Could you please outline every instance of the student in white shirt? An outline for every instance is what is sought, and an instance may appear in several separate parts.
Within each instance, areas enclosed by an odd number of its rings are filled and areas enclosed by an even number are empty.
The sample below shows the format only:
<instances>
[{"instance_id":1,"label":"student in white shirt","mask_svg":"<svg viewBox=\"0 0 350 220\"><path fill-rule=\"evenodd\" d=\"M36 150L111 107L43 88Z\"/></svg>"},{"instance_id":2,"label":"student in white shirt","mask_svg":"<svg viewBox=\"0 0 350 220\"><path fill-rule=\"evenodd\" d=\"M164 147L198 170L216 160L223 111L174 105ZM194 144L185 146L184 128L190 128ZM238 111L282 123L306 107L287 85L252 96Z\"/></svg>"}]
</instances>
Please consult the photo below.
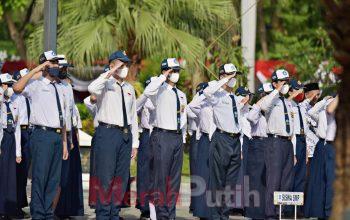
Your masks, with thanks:
<instances>
[{"instance_id":1,"label":"student in white shirt","mask_svg":"<svg viewBox=\"0 0 350 220\"><path fill-rule=\"evenodd\" d=\"M143 94L136 100L137 111L140 121L139 125L140 129L140 144L138 152L137 163L137 194L136 207L141 211L140 220L149 219L150 215L149 202L149 192L150 180L152 177L150 171L150 157L151 152L150 147L150 137L153 126L154 120L154 114L155 108L151 100ZM144 86L146 88L151 81L151 78L147 79Z\"/></svg>"},{"instance_id":2,"label":"student in white shirt","mask_svg":"<svg viewBox=\"0 0 350 220\"><path fill-rule=\"evenodd\" d=\"M136 105L136 98L133 86L125 81L128 73L128 64L130 60L123 51L116 51L109 56L110 70L100 76L89 85L88 89L91 94L96 96L98 108L97 117L99 124L96 130L94 142L94 151L96 171L96 180L95 193L97 193L96 216L97 219L118 218L124 196L127 189L129 179L131 158L135 158L139 144Z\"/></svg>"},{"instance_id":3,"label":"student in white shirt","mask_svg":"<svg viewBox=\"0 0 350 220\"><path fill-rule=\"evenodd\" d=\"M17 194L17 179L16 164L20 164L22 159L21 148L21 141L19 115L19 107L17 102L10 99L14 93L11 85L15 82L9 74L5 73L0 75L0 85L4 92L0 95L2 100L0 104L1 106L0 116L3 133L0 149L0 216L7 218L18 215L18 208L22 208L18 205Z\"/></svg>"},{"instance_id":4,"label":"student in white shirt","mask_svg":"<svg viewBox=\"0 0 350 220\"><path fill-rule=\"evenodd\" d=\"M236 75L241 74L231 62L220 66L219 71L219 81L213 85L208 86L203 93L206 97L209 103L212 105L213 111L214 122L217 128L213 136L210 148L209 164L210 176L209 178L210 200L214 202L214 206L210 210L210 219L228 219L231 204L238 199L224 198L226 202L221 203L221 197L216 195L223 192L228 193L224 195L230 195L235 191L241 165L241 145L240 141L241 123L241 109L243 105L237 98L232 91L236 83Z\"/></svg>"},{"instance_id":5,"label":"student in white shirt","mask_svg":"<svg viewBox=\"0 0 350 220\"><path fill-rule=\"evenodd\" d=\"M335 98L327 96L322 100L315 104L308 112L309 114L317 123L316 133L319 137L319 141L316 146L314 154L310 164L310 174L305 205L305 217L328 218L330 217L332 209L333 189L333 184L335 177L335 153L333 143L336 133L336 129L335 112L337 108L339 100L338 95Z\"/></svg>"},{"instance_id":6,"label":"student in white shirt","mask_svg":"<svg viewBox=\"0 0 350 220\"><path fill-rule=\"evenodd\" d=\"M207 219L210 217L209 208L207 204L206 194L209 181L209 154L211 138L216 128L214 123L212 106L206 101L206 97L204 96L203 91L208 85L212 83L216 83L216 81L211 82L204 82L199 84L196 89L196 94L193 99L188 106L191 112L195 114L194 120L198 120L198 128L196 132L196 138L198 141L198 146L197 156L195 159L195 172L196 182L195 187L199 189L200 187L203 191L201 195L197 195L192 198L193 212L193 216L203 219ZM205 187L205 190L202 188Z\"/></svg>"},{"instance_id":7,"label":"student in white shirt","mask_svg":"<svg viewBox=\"0 0 350 220\"><path fill-rule=\"evenodd\" d=\"M176 219L176 208L177 194L180 188L182 163L183 159L183 144L185 141L187 129L187 122L186 111L187 101L186 96L182 91L178 89L176 85L179 79L181 67L175 58L167 58L162 61L161 66L162 74L158 77L154 78L146 88L143 94L149 97L155 107L156 118L150 140L151 152L151 176L154 176L151 186L152 190L159 193L153 193L151 200L156 208L157 219ZM164 198L168 199L166 203Z\"/></svg>"},{"instance_id":8,"label":"student in white shirt","mask_svg":"<svg viewBox=\"0 0 350 220\"><path fill-rule=\"evenodd\" d=\"M265 159L266 169L266 197L265 212L266 218L276 218L278 215L278 209L273 202L273 195L275 191L290 191L293 183L293 160L295 153L293 150L293 146L291 139L294 133L294 113L291 102L284 96L288 94L290 88L289 83L289 73L283 69L277 69L272 75L272 83L275 89L268 95L263 98L260 104L261 109L264 111L267 121L268 139L268 143L266 149Z\"/></svg>"},{"instance_id":9,"label":"student in white shirt","mask_svg":"<svg viewBox=\"0 0 350 220\"><path fill-rule=\"evenodd\" d=\"M65 116L67 109L65 101L65 94L62 87L58 82L59 69L58 64L59 57L52 51L46 51L39 58L40 65L33 69L26 75L21 78L13 87L16 93L21 93L31 101L31 109L30 124L34 127L31 137L32 175L31 214L32 219L48 219L54 216L52 205L59 186L61 173L62 159L67 160L68 154L65 123Z\"/></svg>"},{"instance_id":10,"label":"student in white shirt","mask_svg":"<svg viewBox=\"0 0 350 220\"><path fill-rule=\"evenodd\" d=\"M18 211L18 216L24 217L25 215L24 211L21 209L28 206L27 195L27 182L29 169L31 161L30 154L30 145L29 147L31 130L29 121L30 119L31 110L30 103L29 99L25 97L21 94L15 94L10 98L18 104L19 112L19 117L18 119L20 124L21 130L21 149L22 159L21 163L17 164L17 185ZM18 71L13 74L13 78L17 81L23 76L29 73L29 69L23 69Z\"/></svg>"},{"instance_id":11,"label":"student in white shirt","mask_svg":"<svg viewBox=\"0 0 350 220\"><path fill-rule=\"evenodd\" d=\"M265 219L265 204L266 182L265 151L267 147L267 122L264 113L261 109L260 105L262 98L270 93L274 90L271 83L264 83L258 88L257 92L260 98L258 102L253 105L246 117L249 122L251 126L251 143L248 148L247 157L247 174L249 182L249 192L258 192L258 194L251 194L245 195L245 217L256 219Z\"/></svg>"}]
</instances>

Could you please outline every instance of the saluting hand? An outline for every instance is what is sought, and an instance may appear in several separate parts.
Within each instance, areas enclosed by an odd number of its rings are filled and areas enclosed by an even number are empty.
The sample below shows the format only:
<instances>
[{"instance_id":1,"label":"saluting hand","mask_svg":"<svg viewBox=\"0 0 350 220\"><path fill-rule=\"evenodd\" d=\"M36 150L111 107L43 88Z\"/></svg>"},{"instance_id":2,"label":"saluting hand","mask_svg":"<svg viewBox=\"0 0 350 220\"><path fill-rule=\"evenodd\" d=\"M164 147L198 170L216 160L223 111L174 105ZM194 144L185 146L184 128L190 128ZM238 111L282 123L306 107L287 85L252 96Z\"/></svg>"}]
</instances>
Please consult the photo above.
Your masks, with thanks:
<instances>
[{"instance_id":1,"label":"saluting hand","mask_svg":"<svg viewBox=\"0 0 350 220\"><path fill-rule=\"evenodd\" d=\"M165 71L162 73L166 78L174 71L172 69L169 69Z\"/></svg>"},{"instance_id":2,"label":"saluting hand","mask_svg":"<svg viewBox=\"0 0 350 220\"><path fill-rule=\"evenodd\" d=\"M279 81L275 84L277 84L275 88L276 88L276 90L280 92L283 86L286 82L284 81Z\"/></svg>"},{"instance_id":3,"label":"saluting hand","mask_svg":"<svg viewBox=\"0 0 350 220\"><path fill-rule=\"evenodd\" d=\"M131 159L137 158L136 157L138 152L138 149L136 148L132 148Z\"/></svg>"}]
</instances>

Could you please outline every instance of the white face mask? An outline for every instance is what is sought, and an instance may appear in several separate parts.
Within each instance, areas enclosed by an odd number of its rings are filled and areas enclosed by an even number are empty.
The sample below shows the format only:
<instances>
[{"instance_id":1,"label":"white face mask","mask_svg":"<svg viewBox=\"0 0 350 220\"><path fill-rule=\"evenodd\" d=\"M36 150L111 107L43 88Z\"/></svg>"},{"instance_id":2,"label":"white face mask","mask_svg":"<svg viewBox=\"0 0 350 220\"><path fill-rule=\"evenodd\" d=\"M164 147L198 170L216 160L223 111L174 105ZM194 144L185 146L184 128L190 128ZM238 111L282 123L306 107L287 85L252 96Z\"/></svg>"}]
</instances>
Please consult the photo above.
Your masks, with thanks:
<instances>
[{"instance_id":1,"label":"white face mask","mask_svg":"<svg viewBox=\"0 0 350 220\"><path fill-rule=\"evenodd\" d=\"M169 76L169 80L174 83L177 83L179 79L179 73L173 73Z\"/></svg>"},{"instance_id":2,"label":"white face mask","mask_svg":"<svg viewBox=\"0 0 350 220\"><path fill-rule=\"evenodd\" d=\"M128 67L123 67L122 69L118 69L117 72L117 74L120 78L125 79L126 78L128 74L128 69L129 71Z\"/></svg>"},{"instance_id":3,"label":"white face mask","mask_svg":"<svg viewBox=\"0 0 350 220\"><path fill-rule=\"evenodd\" d=\"M281 94L285 95L289 92L290 86L286 84L284 85L283 86L280 92L281 92Z\"/></svg>"},{"instance_id":4,"label":"white face mask","mask_svg":"<svg viewBox=\"0 0 350 220\"><path fill-rule=\"evenodd\" d=\"M227 86L231 88L232 88L236 85L236 81L238 81L234 78L232 78L228 81Z\"/></svg>"},{"instance_id":5,"label":"white face mask","mask_svg":"<svg viewBox=\"0 0 350 220\"><path fill-rule=\"evenodd\" d=\"M10 99L11 97L14 93L13 89L14 88L10 87L6 89L8 90L5 91L5 96L9 97Z\"/></svg>"}]
</instances>

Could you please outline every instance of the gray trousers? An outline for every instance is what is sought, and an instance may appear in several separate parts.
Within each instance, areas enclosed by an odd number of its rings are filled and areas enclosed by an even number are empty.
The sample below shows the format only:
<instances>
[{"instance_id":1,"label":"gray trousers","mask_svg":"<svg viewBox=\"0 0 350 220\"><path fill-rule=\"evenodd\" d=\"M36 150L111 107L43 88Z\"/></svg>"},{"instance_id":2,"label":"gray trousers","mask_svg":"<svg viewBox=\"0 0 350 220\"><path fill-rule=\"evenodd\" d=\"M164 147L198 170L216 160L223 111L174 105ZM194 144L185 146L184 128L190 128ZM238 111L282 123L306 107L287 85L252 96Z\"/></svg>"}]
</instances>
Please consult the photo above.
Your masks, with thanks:
<instances>
[{"instance_id":1,"label":"gray trousers","mask_svg":"<svg viewBox=\"0 0 350 220\"><path fill-rule=\"evenodd\" d=\"M210 192L208 200L210 201L210 215L212 220L218 220L229 219L229 212L235 205L235 201L241 200L242 192L236 191L236 184L238 179L241 162L241 145L239 137L233 137L227 134L216 131L213 136L212 142L210 147L209 162L210 177L209 178L209 188Z\"/></svg>"},{"instance_id":2,"label":"gray trousers","mask_svg":"<svg viewBox=\"0 0 350 220\"><path fill-rule=\"evenodd\" d=\"M157 220L175 219L176 215L176 202L179 194L183 157L183 142L181 133L174 133L158 130L154 130L151 135L150 142L151 153L150 157L151 169L151 193L150 191L151 198L156 208Z\"/></svg>"}]
</instances>

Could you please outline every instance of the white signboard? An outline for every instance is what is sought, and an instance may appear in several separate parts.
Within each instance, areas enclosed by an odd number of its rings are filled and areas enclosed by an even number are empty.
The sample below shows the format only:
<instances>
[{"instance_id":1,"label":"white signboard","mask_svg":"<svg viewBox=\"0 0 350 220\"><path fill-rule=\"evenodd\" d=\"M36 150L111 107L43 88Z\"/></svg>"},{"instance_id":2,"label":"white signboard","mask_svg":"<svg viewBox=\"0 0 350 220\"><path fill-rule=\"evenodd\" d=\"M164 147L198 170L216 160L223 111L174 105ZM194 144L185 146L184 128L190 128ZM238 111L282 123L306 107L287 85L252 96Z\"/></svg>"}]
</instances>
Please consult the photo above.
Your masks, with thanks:
<instances>
[{"instance_id":1,"label":"white signboard","mask_svg":"<svg viewBox=\"0 0 350 220\"><path fill-rule=\"evenodd\" d=\"M274 192L274 204L277 205L290 205L299 206L303 205L304 201L304 193L302 192Z\"/></svg>"}]
</instances>

